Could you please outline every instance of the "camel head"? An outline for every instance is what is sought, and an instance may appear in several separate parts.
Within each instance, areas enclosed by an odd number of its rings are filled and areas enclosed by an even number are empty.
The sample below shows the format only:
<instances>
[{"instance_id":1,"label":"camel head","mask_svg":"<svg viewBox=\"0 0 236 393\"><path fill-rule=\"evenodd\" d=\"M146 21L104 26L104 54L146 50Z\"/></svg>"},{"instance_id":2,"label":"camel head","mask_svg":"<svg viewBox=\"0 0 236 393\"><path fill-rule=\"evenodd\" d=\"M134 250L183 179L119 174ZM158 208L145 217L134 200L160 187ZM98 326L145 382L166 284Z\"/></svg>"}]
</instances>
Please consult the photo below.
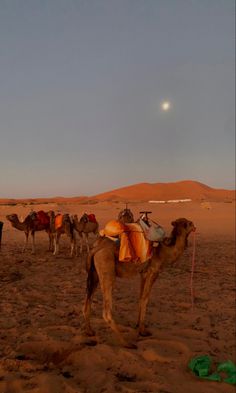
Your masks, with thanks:
<instances>
[{"instance_id":1,"label":"camel head","mask_svg":"<svg viewBox=\"0 0 236 393\"><path fill-rule=\"evenodd\" d=\"M47 211L46 213L49 217L51 219L55 218L55 212L52 210Z\"/></svg>"},{"instance_id":2,"label":"camel head","mask_svg":"<svg viewBox=\"0 0 236 393\"><path fill-rule=\"evenodd\" d=\"M85 212L80 219L81 220L78 222L83 223L85 224L89 222L89 218L87 214Z\"/></svg>"},{"instance_id":3,"label":"camel head","mask_svg":"<svg viewBox=\"0 0 236 393\"><path fill-rule=\"evenodd\" d=\"M12 223L13 224L20 221L19 220L19 219L17 214L13 213L14 214L6 215L6 219Z\"/></svg>"},{"instance_id":4,"label":"camel head","mask_svg":"<svg viewBox=\"0 0 236 393\"><path fill-rule=\"evenodd\" d=\"M174 227L172 231L171 236L169 239L170 243L170 245L175 243L177 237L181 237L185 238L185 247L187 247L188 243L188 236L189 236L191 232L195 232L196 228L193 223L193 222L184 218L179 218L171 223L173 227Z\"/></svg>"},{"instance_id":5,"label":"camel head","mask_svg":"<svg viewBox=\"0 0 236 393\"><path fill-rule=\"evenodd\" d=\"M74 222L78 222L78 215L76 214L72 215L71 216L71 221Z\"/></svg>"},{"instance_id":6,"label":"camel head","mask_svg":"<svg viewBox=\"0 0 236 393\"><path fill-rule=\"evenodd\" d=\"M196 229L192 221L190 221L184 218L179 218L171 223L174 228L173 231L174 233L175 231L176 235L187 235L187 237L190 233L195 231Z\"/></svg>"},{"instance_id":7,"label":"camel head","mask_svg":"<svg viewBox=\"0 0 236 393\"><path fill-rule=\"evenodd\" d=\"M133 214L130 209L126 208L120 212L118 216L118 220L125 224L126 223L132 223L134 222L134 218Z\"/></svg>"}]
</instances>

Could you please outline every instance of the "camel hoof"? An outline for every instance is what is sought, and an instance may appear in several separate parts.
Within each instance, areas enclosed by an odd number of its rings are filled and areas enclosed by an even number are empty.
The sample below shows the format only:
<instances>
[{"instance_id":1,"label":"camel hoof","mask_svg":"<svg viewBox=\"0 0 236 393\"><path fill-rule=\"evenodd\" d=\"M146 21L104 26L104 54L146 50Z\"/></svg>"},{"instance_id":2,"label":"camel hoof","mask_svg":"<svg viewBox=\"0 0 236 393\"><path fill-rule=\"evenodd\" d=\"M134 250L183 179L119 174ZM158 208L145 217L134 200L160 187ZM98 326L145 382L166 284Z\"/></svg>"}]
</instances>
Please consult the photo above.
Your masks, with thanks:
<instances>
[{"instance_id":1,"label":"camel hoof","mask_svg":"<svg viewBox=\"0 0 236 393\"><path fill-rule=\"evenodd\" d=\"M137 349L138 348L136 344L128 342L129 343L125 343L124 346L125 348L132 349Z\"/></svg>"},{"instance_id":2,"label":"camel hoof","mask_svg":"<svg viewBox=\"0 0 236 393\"><path fill-rule=\"evenodd\" d=\"M97 341L93 339L88 339L84 341L84 344L88 346L96 346L97 345Z\"/></svg>"},{"instance_id":3,"label":"camel hoof","mask_svg":"<svg viewBox=\"0 0 236 393\"><path fill-rule=\"evenodd\" d=\"M143 329L145 330L139 331L139 335L143 337L153 336L152 335L152 333L147 329Z\"/></svg>"}]
</instances>

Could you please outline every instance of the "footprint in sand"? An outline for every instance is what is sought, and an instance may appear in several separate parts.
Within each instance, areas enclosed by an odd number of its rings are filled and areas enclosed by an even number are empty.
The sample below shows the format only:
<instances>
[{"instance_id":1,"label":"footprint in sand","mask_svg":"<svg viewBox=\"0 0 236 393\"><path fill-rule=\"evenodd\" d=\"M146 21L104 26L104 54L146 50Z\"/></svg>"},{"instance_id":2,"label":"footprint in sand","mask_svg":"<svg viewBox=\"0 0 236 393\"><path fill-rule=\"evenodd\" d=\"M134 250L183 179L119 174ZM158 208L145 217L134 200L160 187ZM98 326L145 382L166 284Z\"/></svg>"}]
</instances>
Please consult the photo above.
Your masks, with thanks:
<instances>
[{"instance_id":1,"label":"footprint in sand","mask_svg":"<svg viewBox=\"0 0 236 393\"><path fill-rule=\"evenodd\" d=\"M185 363L186 358L190 358L191 352L187 345L182 342L177 340L165 339L156 339L152 339L146 340L138 344L142 352L141 353L144 359L148 361L156 361L162 363L180 362L184 361Z\"/></svg>"}]
</instances>

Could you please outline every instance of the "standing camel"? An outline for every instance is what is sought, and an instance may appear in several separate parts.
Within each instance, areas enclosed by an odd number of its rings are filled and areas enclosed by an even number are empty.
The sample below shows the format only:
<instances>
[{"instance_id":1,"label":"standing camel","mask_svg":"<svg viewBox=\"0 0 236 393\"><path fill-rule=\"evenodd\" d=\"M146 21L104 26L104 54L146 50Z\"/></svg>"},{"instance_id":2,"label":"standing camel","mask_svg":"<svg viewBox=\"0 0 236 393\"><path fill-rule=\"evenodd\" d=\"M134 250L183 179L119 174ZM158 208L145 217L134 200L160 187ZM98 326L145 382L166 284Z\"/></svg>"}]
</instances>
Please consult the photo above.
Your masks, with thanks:
<instances>
[{"instance_id":1,"label":"standing camel","mask_svg":"<svg viewBox=\"0 0 236 393\"><path fill-rule=\"evenodd\" d=\"M85 213L82 216L79 221L77 215L72 216L73 224L74 224L74 228L78 233L80 237L81 240L80 245L80 253L82 253L83 246L84 240L87 248L87 252L89 252L89 244L88 237L89 233L94 233L92 234L98 235L98 231L99 225L94 215L89 215Z\"/></svg>"},{"instance_id":2,"label":"standing camel","mask_svg":"<svg viewBox=\"0 0 236 393\"><path fill-rule=\"evenodd\" d=\"M53 251L53 255L57 255L59 252L59 244L60 238L62 234L66 234L69 237L71 246L71 250L70 254L72 258L74 251L77 256L76 240L74 230L74 226L72 221L70 218L69 214L57 214L56 216L54 212L50 212L49 215L50 215L51 229L53 240L54 249Z\"/></svg>"},{"instance_id":3,"label":"standing camel","mask_svg":"<svg viewBox=\"0 0 236 393\"><path fill-rule=\"evenodd\" d=\"M117 244L109 238L103 237L98 238L88 257L87 264L87 270L88 274L87 281L87 294L83 312L85 320L86 335L95 335L90 324L90 315L92 298L99 282L103 296L103 318L108 324L118 337L123 346L136 347L132 344L127 342L124 338L114 320L112 314L112 293L116 277L131 277L139 273L141 277L140 295L139 302L139 311L137 325L137 331L138 335L145 336L150 335L149 331L145 328L144 320L152 286L156 280L162 267L168 263L174 262L182 255L187 244L187 239L190 233L195 230L194 224L190 221L184 218L180 218L172 222L173 228L171 235L156 247L153 247L153 255L151 259L141 264L137 264L133 262L118 262Z\"/></svg>"},{"instance_id":4,"label":"standing camel","mask_svg":"<svg viewBox=\"0 0 236 393\"><path fill-rule=\"evenodd\" d=\"M48 233L49 239L49 251L51 251L53 246L53 240L50 227L50 218L47 212L39 211L41 212L32 212L26 216L26 218L21 222L16 214L11 214L6 216L7 220L10 221L11 225L15 228L25 233L25 242L23 252L25 251L28 245L29 234L31 234L32 240L32 253L35 253L35 232L44 230Z\"/></svg>"}]
</instances>

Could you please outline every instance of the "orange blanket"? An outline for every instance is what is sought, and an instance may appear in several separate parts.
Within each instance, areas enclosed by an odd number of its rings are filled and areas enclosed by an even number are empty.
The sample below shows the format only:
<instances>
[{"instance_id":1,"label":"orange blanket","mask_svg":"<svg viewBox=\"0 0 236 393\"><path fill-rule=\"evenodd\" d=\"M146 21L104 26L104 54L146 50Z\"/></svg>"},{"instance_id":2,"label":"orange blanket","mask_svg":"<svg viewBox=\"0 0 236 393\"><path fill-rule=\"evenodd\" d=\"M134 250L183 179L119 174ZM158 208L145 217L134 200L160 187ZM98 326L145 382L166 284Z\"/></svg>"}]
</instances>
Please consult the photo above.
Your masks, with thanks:
<instances>
[{"instance_id":1,"label":"orange blanket","mask_svg":"<svg viewBox=\"0 0 236 393\"><path fill-rule=\"evenodd\" d=\"M115 237L119 237L120 239L119 261L123 262L130 261L138 262L143 263L151 257L151 242L145 239L143 230L140 225L136 223L128 224L122 224L120 221L112 220L106 224L105 229L99 232L103 236Z\"/></svg>"},{"instance_id":2,"label":"orange blanket","mask_svg":"<svg viewBox=\"0 0 236 393\"><path fill-rule=\"evenodd\" d=\"M62 225L63 215L61 214L57 214L55 218L55 228L56 230L62 227Z\"/></svg>"}]
</instances>

